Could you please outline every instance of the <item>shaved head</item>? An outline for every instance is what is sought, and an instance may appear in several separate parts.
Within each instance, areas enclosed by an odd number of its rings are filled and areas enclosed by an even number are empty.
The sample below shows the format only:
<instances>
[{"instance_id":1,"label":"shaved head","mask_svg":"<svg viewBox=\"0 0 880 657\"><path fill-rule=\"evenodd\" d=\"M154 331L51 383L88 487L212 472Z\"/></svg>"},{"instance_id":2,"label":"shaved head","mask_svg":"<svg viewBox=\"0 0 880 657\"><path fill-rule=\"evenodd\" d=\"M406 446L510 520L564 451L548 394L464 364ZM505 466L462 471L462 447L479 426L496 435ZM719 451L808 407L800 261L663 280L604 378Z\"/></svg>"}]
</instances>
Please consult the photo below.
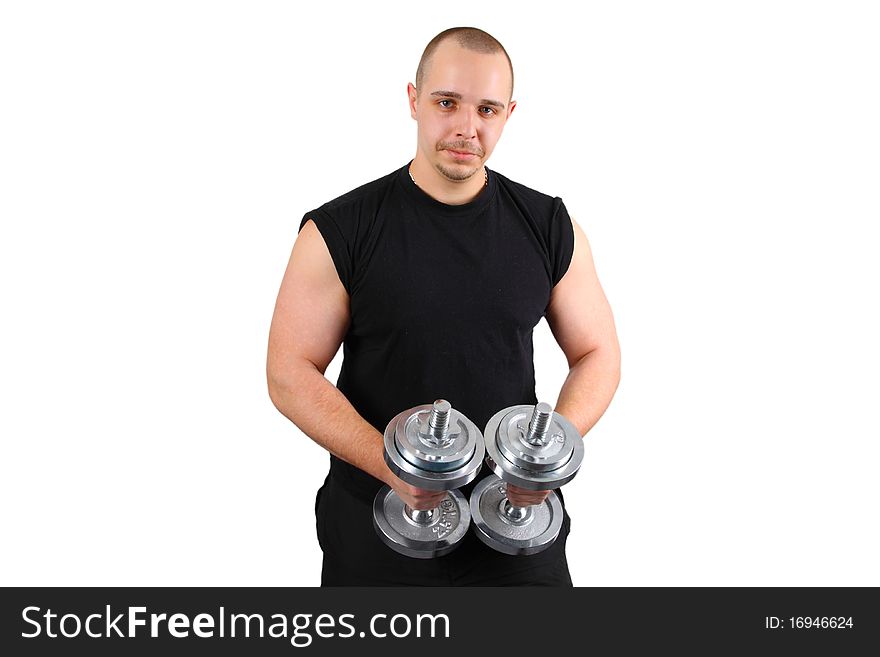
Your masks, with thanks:
<instances>
[{"instance_id":1,"label":"shaved head","mask_svg":"<svg viewBox=\"0 0 880 657\"><path fill-rule=\"evenodd\" d=\"M447 40L451 40L459 46L470 51L487 54L503 53L507 60L510 71L510 92L508 101L512 98L513 90L513 70L510 58L502 44L489 34L477 28L469 27L454 27L446 30L438 34L429 42L422 55L417 69L415 86L421 95L423 81L426 76L433 56L439 45Z\"/></svg>"}]
</instances>

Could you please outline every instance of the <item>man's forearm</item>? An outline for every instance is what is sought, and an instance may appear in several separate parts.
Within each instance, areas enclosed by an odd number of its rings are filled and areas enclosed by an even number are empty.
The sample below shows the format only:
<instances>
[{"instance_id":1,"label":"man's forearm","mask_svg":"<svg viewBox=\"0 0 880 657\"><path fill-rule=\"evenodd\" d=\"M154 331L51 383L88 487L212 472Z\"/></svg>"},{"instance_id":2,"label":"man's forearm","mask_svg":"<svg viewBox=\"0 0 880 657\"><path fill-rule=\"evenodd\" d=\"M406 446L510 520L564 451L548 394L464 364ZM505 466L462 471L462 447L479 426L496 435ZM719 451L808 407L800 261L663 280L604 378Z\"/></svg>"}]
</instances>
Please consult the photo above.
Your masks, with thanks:
<instances>
[{"instance_id":1,"label":"man's forearm","mask_svg":"<svg viewBox=\"0 0 880 657\"><path fill-rule=\"evenodd\" d=\"M305 364L294 372L286 374L286 381L270 383L270 396L277 409L309 437L337 457L357 467L385 483L391 473L384 462L383 454L384 450L382 434L360 416L343 394L320 373L313 365Z\"/></svg>"},{"instance_id":2,"label":"man's forearm","mask_svg":"<svg viewBox=\"0 0 880 657\"><path fill-rule=\"evenodd\" d=\"M583 436L597 423L609 405L616 391L620 377L620 353L616 348L607 347L594 349L572 366L560 392L555 411L559 413L571 421Z\"/></svg>"}]
</instances>

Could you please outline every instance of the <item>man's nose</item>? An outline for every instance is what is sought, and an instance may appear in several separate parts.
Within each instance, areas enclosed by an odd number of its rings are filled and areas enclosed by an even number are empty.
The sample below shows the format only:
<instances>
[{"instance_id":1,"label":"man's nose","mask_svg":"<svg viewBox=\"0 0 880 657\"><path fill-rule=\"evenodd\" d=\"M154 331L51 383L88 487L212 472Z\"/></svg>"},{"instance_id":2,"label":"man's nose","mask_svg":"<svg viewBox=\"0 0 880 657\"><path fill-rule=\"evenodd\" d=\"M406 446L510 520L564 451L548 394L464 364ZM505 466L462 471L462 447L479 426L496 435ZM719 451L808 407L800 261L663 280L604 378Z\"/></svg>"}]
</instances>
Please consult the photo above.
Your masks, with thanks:
<instances>
[{"instance_id":1,"label":"man's nose","mask_svg":"<svg viewBox=\"0 0 880 657\"><path fill-rule=\"evenodd\" d=\"M476 137L475 120L474 114L470 111L463 111L458 113L459 122L457 128L457 136L467 139L471 139Z\"/></svg>"}]
</instances>

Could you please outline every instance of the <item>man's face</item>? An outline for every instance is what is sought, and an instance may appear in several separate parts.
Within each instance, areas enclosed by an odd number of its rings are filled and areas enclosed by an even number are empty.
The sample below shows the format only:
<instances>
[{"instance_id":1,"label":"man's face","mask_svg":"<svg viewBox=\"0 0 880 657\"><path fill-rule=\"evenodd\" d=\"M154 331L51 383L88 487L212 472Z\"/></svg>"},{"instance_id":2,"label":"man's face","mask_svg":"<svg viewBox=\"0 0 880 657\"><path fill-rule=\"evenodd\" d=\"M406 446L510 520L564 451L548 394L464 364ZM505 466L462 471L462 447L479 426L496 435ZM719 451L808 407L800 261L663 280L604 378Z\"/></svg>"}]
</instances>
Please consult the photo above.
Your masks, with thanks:
<instances>
[{"instance_id":1,"label":"man's face","mask_svg":"<svg viewBox=\"0 0 880 657\"><path fill-rule=\"evenodd\" d=\"M438 47L425 72L421 89L417 90L411 83L408 87L411 115L418 123L418 147L422 156L436 170L450 181L465 181L478 173L491 154L516 103L510 100L511 76L507 59L502 52L489 55L463 49L453 41L446 41ZM451 151L460 151L471 155L459 156Z\"/></svg>"}]
</instances>

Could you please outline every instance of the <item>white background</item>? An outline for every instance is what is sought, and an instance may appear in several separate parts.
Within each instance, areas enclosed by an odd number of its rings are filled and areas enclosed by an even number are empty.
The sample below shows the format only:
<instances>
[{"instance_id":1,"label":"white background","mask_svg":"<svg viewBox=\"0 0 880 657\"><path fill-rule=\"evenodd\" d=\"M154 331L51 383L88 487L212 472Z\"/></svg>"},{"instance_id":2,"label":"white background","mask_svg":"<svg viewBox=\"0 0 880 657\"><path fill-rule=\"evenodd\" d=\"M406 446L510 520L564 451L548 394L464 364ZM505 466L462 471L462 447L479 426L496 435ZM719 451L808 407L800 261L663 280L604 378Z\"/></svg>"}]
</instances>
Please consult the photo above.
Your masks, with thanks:
<instances>
[{"instance_id":1,"label":"white background","mask_svg":"<svg viewBox=\"0 0 880 657\"><path fill-rule=\"evenodd\" d=\"M472 24L502 41L514 62L518 105L488 166L525 185L562 198L591 241L598 273L615 314L623 355L622 383L607 413L586 439L586 464L564 491L573 521L568 553L575 585L880 585L878 525L878 221L880 217L880 23L874 2L759 2L447 3L152 2L8 2L0 10L0 268L3 310L0 378L0 584L10 585L318 585L321 559L314 531L313 498L326 472L328 455L272 407L264 382L267 335L278 288L303 212L405 164L415 153L416 125L407 112L406 91L426 42L447 27ZM564 358L543 321L535 331L538 397L554 402L567 372ZM335 384L341 353L326 373Z\"/></svg>"}]
</instances>

